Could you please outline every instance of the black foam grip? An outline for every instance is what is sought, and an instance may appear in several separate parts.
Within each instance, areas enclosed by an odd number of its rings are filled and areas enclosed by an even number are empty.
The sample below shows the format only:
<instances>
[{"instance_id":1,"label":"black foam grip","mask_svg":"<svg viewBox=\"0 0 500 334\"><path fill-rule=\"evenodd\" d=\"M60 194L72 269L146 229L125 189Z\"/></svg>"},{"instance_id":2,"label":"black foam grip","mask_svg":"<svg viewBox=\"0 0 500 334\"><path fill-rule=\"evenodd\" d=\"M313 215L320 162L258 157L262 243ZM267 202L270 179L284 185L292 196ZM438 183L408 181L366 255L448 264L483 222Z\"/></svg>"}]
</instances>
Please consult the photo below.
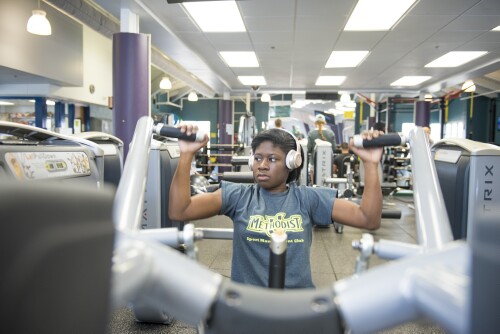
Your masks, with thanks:
<instances>
[{"instance_id":1,"label":"black foam grip","mask_svg":"<svg viewBox=\"0 0 500 334\"><path fill-rule=\"evenodd\" d=\"M398 146L404 144L406 140L401 134L397 133L388 133L372 139L370 140L366 139L362 139L361 135L356 135L354 139L354 144L356 147L369 148L375 147L394 146Z\"/></svg>"},{"instance_id":2,"label":"black foam grip","mask_svg":"<svg viewBox=\"0 0 500 334\"><path fill-rule=\"evenodd\" d=\"M182 140L191 141L195 141L196 139L196 134L187 135L186 133L182 133L180 129L175 127L165 125L160 129L159 134L162 136L173 138L177 138Z\"/></svg>"},{"instance_id":3,"label":"black foam grip","mask_svg":"<svg viewBox=\"0 0 500 334\"><path fill-rule=\"evenodd\" d=\"M283 289L285 285L286 261L286 252L280 254L276 254L271 251L270 254L269 278L268 288Z\"/></svg>"},{"instance_id":4,"label":"black foam grip","mask_svg":"<svg viewBox=\"0 0 500 334\"><path fill-rule=\"evenodd\" d=\"M194 133L190 135L188 135L185 133L181 132L180 128L175 127L166 125L164 125L159 129L158 134L165 137L176 138L187 141L202 141L204 137L205 136L199 133Z\"/></svg>"},{"instance_id":5,"label":"black foam grip","mask_svg":"<svg viewBox=\"0 0 500 334\"><path fill-rule=\"evenodd\" d=\"M383 210L382 213L381 218L392 219L400 219L402 214L401 210Z\"/></svg>"}]
</instances>

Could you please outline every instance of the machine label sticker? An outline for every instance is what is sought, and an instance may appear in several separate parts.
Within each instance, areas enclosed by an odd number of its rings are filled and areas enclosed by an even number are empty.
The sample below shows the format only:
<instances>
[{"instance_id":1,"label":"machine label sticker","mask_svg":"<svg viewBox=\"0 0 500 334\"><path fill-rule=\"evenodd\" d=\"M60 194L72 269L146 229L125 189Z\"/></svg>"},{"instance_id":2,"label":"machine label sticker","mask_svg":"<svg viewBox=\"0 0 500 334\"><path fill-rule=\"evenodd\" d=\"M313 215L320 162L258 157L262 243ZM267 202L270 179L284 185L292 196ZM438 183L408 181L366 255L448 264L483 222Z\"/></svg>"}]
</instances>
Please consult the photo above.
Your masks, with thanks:
<instances>
[{"instance_id":1,"label":"machine label sticker","mask_svg":"<svg viewBox=\"0 0 500 334\"><path fill-rule=\"evenodd\" d=\"M276 229L282 229L286 232L303 232L302 219L301 215L292 215L288 218L286 218L286 213L280 212L273 216L251 215L246 229L249 231L265 234L269 237ZM264 238L247 238L247 241L258 242L264 242L269 243L271 240ZM292 239L289 239L288 242L293 241Z\"/></svg>"},{"instance_id":2,"label":"machine label sticker","mask_svg":"<svg viewBox=\"0 0 500 334\"><path fill-rule=\"evenodd\" d=\"M456 164L461 155L461 152L459 151L454 150L438 149L435 154L434 159L435 161L439 161L451 163Z\"/></svg>"},{"instance_id":3,"label":"machine label sticker","mask_svg":"<svg viewBox=\"0 0 500 334\"><path fill-rule=\"evenodd\" d=\"M83 152L10 152L5 155L8 167L18 180L36 180L60 177L86 176L91 174L90 161L87 155Z\"/></svg>"}]
</instances>

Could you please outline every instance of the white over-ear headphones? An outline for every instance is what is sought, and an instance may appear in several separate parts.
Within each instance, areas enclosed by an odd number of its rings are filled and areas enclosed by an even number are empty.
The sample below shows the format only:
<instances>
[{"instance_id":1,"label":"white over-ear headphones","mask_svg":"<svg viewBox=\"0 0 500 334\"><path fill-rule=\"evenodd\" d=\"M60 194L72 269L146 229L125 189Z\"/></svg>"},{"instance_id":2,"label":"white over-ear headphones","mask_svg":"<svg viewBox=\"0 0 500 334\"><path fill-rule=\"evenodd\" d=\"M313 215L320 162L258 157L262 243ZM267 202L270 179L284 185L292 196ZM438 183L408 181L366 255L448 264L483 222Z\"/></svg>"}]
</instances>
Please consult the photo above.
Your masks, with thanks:
<instances>
[{"instance_id":1,"label":"white over-ear headphones","mask_svg":"<svg viewBox=\"0 0 500 334\"><path fill-rule=\"evenodd\" d=\"M279 128L275 128L286 132L294 139L296 146L296 150L290 150L287 154L286 158L285 159L285 163L286 167L290 170L293 170L300 167L302 163L301 148L300 144L295 136L289 131L285 129ZM253 153L252 153L249 158L248 162L250 170L252 170L254 161L254 157Z\"/></svg>"}]
</instances>

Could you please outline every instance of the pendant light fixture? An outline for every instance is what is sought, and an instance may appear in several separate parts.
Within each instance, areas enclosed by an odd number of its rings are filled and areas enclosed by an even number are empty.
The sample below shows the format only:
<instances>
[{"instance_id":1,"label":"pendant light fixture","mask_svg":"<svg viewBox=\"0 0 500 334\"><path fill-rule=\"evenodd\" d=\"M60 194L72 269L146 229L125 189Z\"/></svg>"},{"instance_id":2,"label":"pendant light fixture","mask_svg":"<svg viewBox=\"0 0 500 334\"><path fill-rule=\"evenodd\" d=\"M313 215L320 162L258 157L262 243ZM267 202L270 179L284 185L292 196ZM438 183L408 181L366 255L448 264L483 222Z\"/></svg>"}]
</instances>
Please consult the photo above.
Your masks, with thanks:
<instances>
[{"instance_id":1,"label":"pendant light fixture","mask_svg":"<svg viewBox=\"0 0 500 334\"><path fill-rule=\"evenodd\" d=\"M475 92L476 88L476 87L473 81L471 80L466 80L462 86L462 91L471 93Z\"/></svg>"},{"instance_id":2,"label":"pendant light fixture","mask_svg":"<svg viewBox=\"0 0 500 334\"><path fill-rule=\"evenodd\" d=\"M193 91L191 91L188 96L188 101L194 102L198 101L198 97L197 94Z\"/></svg>"},{"instance_id":3,"label":"pendant light fixture","mask_svg":"<svg viewBox=\"0 0 500 334\"><path fill-rule=\"evenodd\" d=\"M169 78L170 77L164 76L160 82L159 84L159 88L165 90L170 90L172 88L172 84Z\"/></svg>"},{"instance_id":4,"label":"pendant light fixture","mask_svg":"<svg viewBox=\"0 0 500 334\"><path fill-rule=\"evenodd\" d=\"M261 96L261 102L270 102L271 99L270 94L266 93L263 93Z\"/></svg>"},{"instance_id":5,"label":"pendant light fixture","mask_svg":"<svg viewBox=\"0 0 500 334\"><path fill-rule=\"evenodd\" d=\"M27 25L27 32L38 35L43 35L47 36L52 34L51 25L46 16L46 12L40 9L40 0L38 0L38 9L32 10L32 15L29 19Z\"/></svg>"}]
</instances>

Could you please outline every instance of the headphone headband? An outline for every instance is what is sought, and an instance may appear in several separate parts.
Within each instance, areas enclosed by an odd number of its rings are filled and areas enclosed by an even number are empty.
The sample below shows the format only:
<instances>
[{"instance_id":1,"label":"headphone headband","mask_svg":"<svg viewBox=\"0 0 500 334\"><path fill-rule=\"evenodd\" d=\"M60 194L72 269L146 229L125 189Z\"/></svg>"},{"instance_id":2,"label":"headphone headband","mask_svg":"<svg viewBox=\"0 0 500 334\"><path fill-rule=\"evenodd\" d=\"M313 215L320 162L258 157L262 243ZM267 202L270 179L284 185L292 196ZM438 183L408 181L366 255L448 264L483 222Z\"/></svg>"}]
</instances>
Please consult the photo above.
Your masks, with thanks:
<instances>
[{"instance_id":1,"label":"headphone headband","mask_svg":"<svg viewBox=\"0 0 500 334\"><path fill-rule=\"evenodd\" d=\"M274 128L280 130L281 130L289 134L293 139L296 145L296 146L295 150L300 153L300 144L298 140L294 134L288 130L283 128Z\"/></svg>"}]
</instances>

